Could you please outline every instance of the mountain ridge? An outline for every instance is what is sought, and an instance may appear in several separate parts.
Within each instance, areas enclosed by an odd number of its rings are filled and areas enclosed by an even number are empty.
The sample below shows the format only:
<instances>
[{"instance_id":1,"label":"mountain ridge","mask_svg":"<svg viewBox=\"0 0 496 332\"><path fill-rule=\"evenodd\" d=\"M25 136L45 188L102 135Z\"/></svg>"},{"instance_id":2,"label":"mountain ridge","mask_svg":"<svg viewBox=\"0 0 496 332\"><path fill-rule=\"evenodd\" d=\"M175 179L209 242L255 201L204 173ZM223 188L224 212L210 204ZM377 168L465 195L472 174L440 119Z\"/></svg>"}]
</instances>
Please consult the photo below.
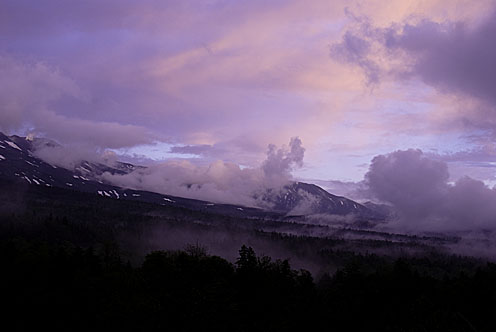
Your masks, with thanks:
<instances>
[{"instance_id":1,"label":"mountain ridge","mask_svg":"<svg viewBox=\"0 0 496 332\"><path fill-rule=\"evenodd\" d=\"M384 215L345 197L333 195L316 185L302 182L292 182L278 189L270 189L253 197L264 202L264 207L249 207L241 205L217 203L164 194L143 190L124 188L102 181L100 177L105 172L122 175L144 167L134 165L129 163L115 162L112 166L84 161L75 165L73 170L51 164L34 155L34 143L38 138L27 138L14 135L10 137L0 132L0 178L16 181L23 181L31 184L49 187L53 186L94 193L107 198L135 200L141 200L163 205L174 204L193 209L202 209L217 210L222 213L247 216L283 217L315 215L319 214L345 216L351 215L363 219L379 220L384 219ZM58 143L44 139L43 144L55 145Z\"/></svg>"}]
</instances>

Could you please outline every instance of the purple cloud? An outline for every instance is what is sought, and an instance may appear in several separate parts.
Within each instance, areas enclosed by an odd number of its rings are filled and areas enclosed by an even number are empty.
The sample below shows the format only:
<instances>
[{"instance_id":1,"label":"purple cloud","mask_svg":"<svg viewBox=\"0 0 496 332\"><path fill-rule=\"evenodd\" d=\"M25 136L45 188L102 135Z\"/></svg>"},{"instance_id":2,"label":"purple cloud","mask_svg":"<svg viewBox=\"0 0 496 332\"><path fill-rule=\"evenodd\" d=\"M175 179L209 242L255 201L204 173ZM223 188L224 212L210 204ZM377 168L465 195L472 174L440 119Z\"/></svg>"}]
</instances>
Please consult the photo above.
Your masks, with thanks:
<instances>
[{"instance_id":1,"label":"purple cloud","mask_svg":"<svg viewBox=\"0 0 496 332\"><path fill-rule=\"evenodd\" d=\"M373 159L368 172L365 177L368 185L378 199L391 203L403 214L409 217L416 218L424 218L430 214L436 209L439 204L439 199L447 189L447 183L449 176L447 165L442 162L433 160L426 158L420 150L408 150L404 151L399 151L386 155L377 156Z\"/></svg>"},{"instance_id":2,"label":"purple cloud","mask_svg":"<svg viewBox=\"0 0 496 332\"><path fill-rule=\"evenodd\" d=\"M417 75L425 82L443 91L466 94L486 101L496 107L496 45L493 40L496 33L496 10L476 26L472 27L460 22L440 24L427 20L422 21L415 25L405 25L400 32L392 31L385 33L385 45L388 49L404 51L414 58L413 65L407 70L410 74Z\"/></svg>"},{"instance_id":3,"label":"purple cloud","mask_svg":"<svg viewBox=\"0 0 496 332\"><path fill-rule=\"evenodd\" d=\"M305 150L300 139L295 137L290 140L289 147L283 146L278 149L273 145L269 145L266 159L260 167L250 168L242 168L237 164L218 160L206 166L198 166L186 161L173 161L150 166L146 168L136 170L128 174L123 175L104 173L103 179L120 186L163 193L178 196L205 200L222 203L242 204L242 205L263 207L264 202L255 198L263 196L267 189L280 189L292 179L290 172L293 169L302 165Z\"/></svg>"},{"instance_id":4,"label":"purple cloud","mask_svg":"<svg viewBox=\"0 0 496 332\"><path fill-rule=\"evenodd\" d=\"M331 56L336 59L343 62L347 62L360 66L365 73L367 78L367 84L376 84L380 82L381 71L379 66L374 61L369 58L370 53L372 52L373 40L371 37L371 32L370 23L366 20L360 20L361 24L359 32L347 31L342 38L341 42L331 45L330 50Z\"/></svg>"},{"instance_id":5,"label":"purple cloud","mask_svg":"<svg viewBox=\"0 0 496 332\"><path fill-rule=\"evenodd\" d=\"M388 28L374 28L367 19L356 19L359 28L346 31L340 42L335 44L331 47L331 55L340 60L356 64L362 67L371 80L376 81L380 67L372 57L374 46L383 46L385 53L380 54L391 59L408 55L407 63L403 63L398 67L389 68L390 72L398 77L418 77L426 83L435 87L444 92L463 93L486 101L496 105L496 46L493 41L496 33L496 10L479 22L471 25L463 22L451 22L439 23L426 19L420 21L414 24L393 25Z\"/></svg>"},{"instance_id":6,"label":"purple cloud","mask_svg":"<svg viewBox=\"0 0 496 332\"><path fill-rule=\"evenodd\" d=\"M204 144L202 145L194 145L178 146L174 146L170 148L170 152L173 153L184 154L188 154L201 155L207 153L207 152L212 150L212 145L208 145Z\"/></svg>"},{"instance_id":7,"label":"purple cloud","mask_svg":"<svg viewBox=\"0 0 496 332\"><path fill-rule=\"evenodd\" d=\"M496 229L496 190L488 188L483 182L466 177L460 179L454 184L448 184L449 175L447 165L444 161L430 159L419 150L406 150L378 156L373 159L365 180L371 194L383 201L392 204L398 212L401 226L409 229L426 230L455 230Z\"/></svg>"},{"instance_id":8,"label":"purple cloud","mask_svg":"<svg viewBox=\"0 0 496 332\"><path fill-rule=\"evenodd\" d=\"M493 41L496 33L496 9L477 22L469 24L465 22L447 22L440 23L425 19L416 23L402 24L394 24L387 28L380 28L372 26L367 18L355 18L356 24L355 28L346 31L341 41L331 46L331 57L361 67L367 78L368 82L377 83L386 78L401 81L415 78L435 88L442 93L471 98L479 102L476 106L472 105L463 109L449 120L452 125L456 124L467 128L488 130L494 134L494 125L496 121L496 45Z\"/></svg>"},{"instance_id":9,"label":"purple cloud","mask_svg":"<svg viewBox=\"0 0 496 332\"><path fill-rule=\"evenodd\" d=\"M142 144L150 143L159 137L149 130L137 125L118 122L114 120L110 121L99 121L81 118L85 114L75 114L73 110L60 114L53 105L60 99L68 98L76 101L85 102L88 98L87 93L78 86L75 82L58 71L41 62L29 63L21 63L9 57L0 57L0 106L2 110L0 114L0 130L7 131L29 127L37 134L46 135L53 139L68 143L82 144L95 147L119 148Z\"/></svg>"},{"instance_id":10,"label":"purple cloud","mask_svg":"<svg viewBox=\"0 0 496 332\"><path fill-rule=\"evenodd\" d=\"M411 60L410 67L395 68L395 79L416 76L444 91L470 93L469 89L443 86L440 68L436 66L443 50L462 53L450 39L458 30L442 24L438 27L422 22L410 26L403 24L390 29L376 29L369 23L385 15L392 19L390 6L362 5L358 3L318 1L310 5L300 1L222 1L157 0L57 1L4 0L0 2L0 130L10 133L34 133L76 146L87 144L90 150L107 148L122 149L135 147L138 156L144 156L142 146L164 143L183 146L173 148L173 152L199 154L194 163L205 165L219 159L236 164L254 167L260 164L268 142L280 145L289 137L300 135L312 153L306 155L306 177L353 179L362 177L363 169L337 171L350 151L358 155L374 155L381 151L404 148L413 135L406 127L423 122L414 117L395 122L389 110L405 100L394 91L382 91L378 99L373 95L364 96L358 87L361 76L330 60L326 53L326 46L349 21L340 14L345 6L364 9L371 19L358 19L360 28L343 33L343 41L332 48L333 57L356 64L365 70L369 84L377 84L392 73L382 71L382 63L375 58L378 43L392 59L402 52ZM479 27L461 29L468 37L460 39L464 47L478 48L483 42L473 42L475 34L487 36L492 27L484 20ZM276 148L273 159L264 166L268 174L297 165L298 157L279 156ZM494 128L496 118L467 116L468 111L453 115L454 120L481 128ZM325 148L330 141L347 147L331 156ZM385 133L394 135L400 132L406 135L392 143L385 142ZM431 139L427 121L425 126L418 126L419 135ZM420 43L423 35L434 40L425 45ZM460 86L459 73L449 79ZM449 60L446 64L450 72L457 62ZM490 91L477 96L488 101ZM488 63L489 59L477 58L478 63Z\"/></svg>"},{"instance_id":11,"label":"purple cloud","mask_svg":"<svg viewBox=\"0 0 496 332\"><path fill-rule=\"evenodd\" d=\"M269 145L267 154L267 158L263 164L262 168L265 174L270 177L275 176L288 176L293 167L302 167L305 150L302 146L302 142L297 136L290 139L289 150L285 147L279 148L272 144Z\"/></svg>"}]
</instances>

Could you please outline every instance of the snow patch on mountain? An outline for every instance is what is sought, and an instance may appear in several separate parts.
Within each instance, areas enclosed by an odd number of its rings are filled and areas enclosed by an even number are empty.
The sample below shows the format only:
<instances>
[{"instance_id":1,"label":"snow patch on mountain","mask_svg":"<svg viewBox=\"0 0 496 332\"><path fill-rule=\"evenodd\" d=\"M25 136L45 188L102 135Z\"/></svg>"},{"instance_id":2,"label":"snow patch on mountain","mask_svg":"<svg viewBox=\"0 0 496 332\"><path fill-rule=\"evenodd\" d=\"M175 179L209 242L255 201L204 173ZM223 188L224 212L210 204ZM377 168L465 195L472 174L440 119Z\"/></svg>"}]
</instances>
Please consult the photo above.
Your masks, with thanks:
<instances>
[{"instance_id":1,"label":"snow patch on mountain","mask_svg":"<svg viewBox=\"0 0 496 332\"><path fill-rule=\"evenodd\" d=\"M22 150L18 145L13 142L12 142L5 140L3 141L11 147L20 151L22 151Z\"/></svg>"}]
</instances>

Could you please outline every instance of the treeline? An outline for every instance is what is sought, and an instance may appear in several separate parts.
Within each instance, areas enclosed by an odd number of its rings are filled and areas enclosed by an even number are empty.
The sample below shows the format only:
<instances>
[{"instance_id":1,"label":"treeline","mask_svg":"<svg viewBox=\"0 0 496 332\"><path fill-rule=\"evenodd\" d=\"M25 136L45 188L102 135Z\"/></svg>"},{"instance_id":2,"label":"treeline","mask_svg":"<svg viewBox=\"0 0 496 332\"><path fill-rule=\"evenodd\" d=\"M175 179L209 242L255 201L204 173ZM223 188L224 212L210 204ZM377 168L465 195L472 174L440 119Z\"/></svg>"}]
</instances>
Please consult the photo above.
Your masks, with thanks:
<instances>
[{"instance_id":1,"label":"treeline","mask_svg":"<svg viewBox=\"0 0 496 332\"><path fill-rule=\"evenodd\" d=\"M116 243L125 252L122 256L139 265L146 254L152 251L183 248L184 244L197 241L208 246L212 252L233 261L240 245L244 243L273 257L290 258L294 266L310 270L317 277L324 273L331 273L355 261L370 265L370 270L392 262L396 257L403 256L434 257L440 250L442 255L436 262L441 264L441 268L434 267L441 275L450 268L456 274L460 269L450 262L447 266L442 262L448 258L443 244L426 244L422 239L404 236L399 242L396 235L378 240L364 238L345 239L338 236L326 237L313 236L314 226L266 219L247 219L201 211L196 211L170 205L164 206L136 201L117 200L60 188L42 188L38 186L17 186L0 182L0 241L21 238L31 241L42 241L53 244L70 243L75 246L97 248L106 243ZM465 265L467 270L472 270L481 263L470 257ZM372 231L360 231L358 235L372 233ZM458 263L464 262L457 258Z\"/></svg>"},{"instance_id":2,"label":"treeline","mask_svg":"<svg viewBox=\"0 0 496 332\"><path fill-rule=\"evenodd\" d=\"M251 247L242 246L235 264L211 255L198 245L188 246L184 251L156 251L147 255L142 265L134 267L122 259L118 249L110 243L95 249L20 240L9 240L0 243L0 259L2 266L0 281L3 306L2 324L8 331L38 329L84 331L106 330L135 331L310 331L314 330L341 331L494 331L496 327L496 265L488 264L470 273L460 272L455 275L436 276L428 273L430 261L400 259L384 264L372 271L357 260L337 272L315 281L307 271L291 269L290 262L257 255Z\"/></svg>"}]
</instances>

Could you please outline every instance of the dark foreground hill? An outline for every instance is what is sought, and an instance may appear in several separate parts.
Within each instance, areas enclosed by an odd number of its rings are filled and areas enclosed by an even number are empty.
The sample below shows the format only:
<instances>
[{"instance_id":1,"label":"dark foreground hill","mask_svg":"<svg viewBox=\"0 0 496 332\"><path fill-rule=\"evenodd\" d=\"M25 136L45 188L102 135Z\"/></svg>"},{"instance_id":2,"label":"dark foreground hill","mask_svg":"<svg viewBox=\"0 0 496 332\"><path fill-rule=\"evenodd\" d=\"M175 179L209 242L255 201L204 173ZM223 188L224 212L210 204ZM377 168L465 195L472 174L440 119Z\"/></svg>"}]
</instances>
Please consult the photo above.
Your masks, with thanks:
<instances>
[{"instance_id":1,"label":"dark foreground hill","mask_svg":"<svg viewBox=\"0 0 496 332\"><path fill-rule=\"evenodd\" d=\"M60 188L1 183L0 194L3 209L0 215L0 259L2 266L0 289L5 306L2 323L7 330L20 331L36 329L85 331L105 330L143 331L299 331L303 330L432 331L493 331L495 326L496 267L481 260L443 253L443 239L406 237L392 234L380 240L285 235L282 221L246 219L177 207L160 205L137 201L126 201ZM308 225L291 224L293 232L305 230ZM311 274L299 268L312 269Z\"/></svg>"},{"instance_id":2,"label":"dark foreground hill","mask_svg":"<svg viewBox=\"0 0 496 332\"><path fill-rule=\"evenodd\" d=\"M293 270L287 260L272 260L266 256L257 256L250 247L241 247L235 265L217 256L209 256L201 247L191 246L184 251L151 252L140 266L133 267L109 250L99 254L89 248L31 243L17 241L0 242L0 257L3 269L0 275L0 288L4 305L2 325L8 331L49 330L93 331L98 330L121 331L339 331L492 331L496 328L495 307L496 285L496 265L488 264L468 273L461 272L453 276L433 277L425 269L435 262L401 259L381 265L370 271L359 263L350 264L331 277L322 278L317 284L308 272Z\"/></svg>"},{"instance_id":3,"label":"dark foreground hill","mask_svg":"<svg viewBox=\"0 0 496 332\"><path fill-rule=\"evenodd\" d=\"M8 331L21 331L37 329L87 331L104 330L143 331L296 331L307 330L362 331L493 331L495 326L496 267L479 259L449 255L442 247L450 239L422 238L384 234L381 239L348 239L338 236L316 237L287 234L286 226L296 233L308 230L308 225L270 220L238 217L137 201L125 201L67 189L3 182L0 186L0 259L2 266L0 289L4 306L2 325Z\"/></svg>"}]
</instances>

